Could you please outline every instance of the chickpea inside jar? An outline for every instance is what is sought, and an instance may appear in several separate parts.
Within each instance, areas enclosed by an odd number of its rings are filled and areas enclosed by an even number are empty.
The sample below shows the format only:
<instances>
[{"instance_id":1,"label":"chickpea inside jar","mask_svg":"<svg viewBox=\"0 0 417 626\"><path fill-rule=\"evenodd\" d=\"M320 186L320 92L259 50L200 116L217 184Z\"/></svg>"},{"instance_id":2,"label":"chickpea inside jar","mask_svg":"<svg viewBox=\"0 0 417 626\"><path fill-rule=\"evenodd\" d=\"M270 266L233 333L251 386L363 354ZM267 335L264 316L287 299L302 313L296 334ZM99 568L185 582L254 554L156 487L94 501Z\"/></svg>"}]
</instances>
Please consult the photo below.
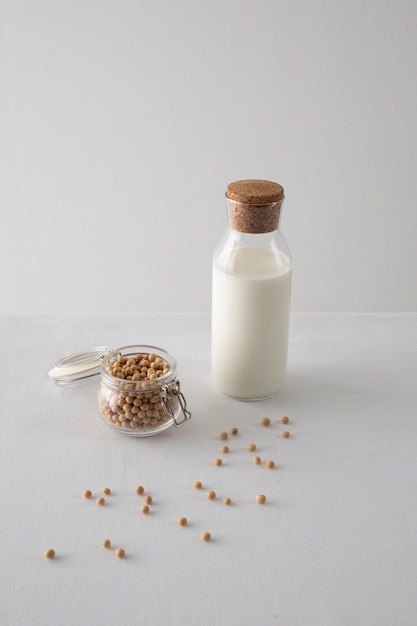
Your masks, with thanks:
<instances>
[{"instance_id":1,"label":"chickpea inside jar","mask_svg":"<svg viewBox=\"0 0 417 626\"><path fill-rule=\"evenodd\" d=\"M136 436L146 436L154 434L173 425L179 426L189 419L190 415L186 408L185 400L180 390L180 383L176 377L177 367L175 359L166 351L152 346L126 346L104 356L101 366L101 382L99 396L100 413L107 424L129 435Z\"/></svg>"}]
</instances>

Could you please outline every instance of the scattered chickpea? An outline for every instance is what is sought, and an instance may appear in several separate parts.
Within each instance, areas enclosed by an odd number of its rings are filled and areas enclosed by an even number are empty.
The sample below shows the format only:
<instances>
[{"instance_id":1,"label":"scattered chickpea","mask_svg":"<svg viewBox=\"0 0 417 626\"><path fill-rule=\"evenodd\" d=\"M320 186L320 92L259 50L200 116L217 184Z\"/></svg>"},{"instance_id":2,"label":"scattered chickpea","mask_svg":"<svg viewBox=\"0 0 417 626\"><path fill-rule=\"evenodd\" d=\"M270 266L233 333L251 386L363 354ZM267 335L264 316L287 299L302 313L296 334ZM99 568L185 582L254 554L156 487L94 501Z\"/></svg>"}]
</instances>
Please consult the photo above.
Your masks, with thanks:
<instances>
[{"instance_id":1,"label":"scattered chickpea","mask_svg":"<svg viewBox=\"0 0 417 626\"><path fill-rule=\"evenodd\" d=\"M226 432L221 432L219 436L220 440L227 440L228 438L228 433Z\"/></svg>"},{"instance_id":2,"label":"scattered chickpea","mask_svg":"<svg viewBox=\"0 0 417 626\"><path fill-rule=\"evenodd\" d=\"M180 517L178 520L178 525L182 526L186 526L188 522L186 517Z\"/></svg>"},{"instance_id":3,"label":"scattered chickpea","mask_svg":"<svg viewBox=\"0 0 417 626\"><path fill-rule=\"evenodd\" d=\"M141 485L137 485L135 489L135 493L138 495L142 495L144 492L144 487Z\"/></svg>"},{"instance_id":4,"label":"scattered chickpea","mask_svg":"<svg viewBox=\"0 0 417 626\"><path fill-rule=\"evenodd\" d=\"M146 504L144 504L141 508L140 510L142 514L148 514L150 510L149 506Z\"/></svg>"},{"instance_id":5,"label":"scattered chickpea","mask_svg":"<svg viewBox=\"0 0 417 626\"><path fill-rule=\"evenodd\" d=\"M233 427L230 432L231 432L232 435L234 435L238 434L238 429L237 427Z\"/></svg>"},{"instance_id":6,"label":"scattered chickpea","mask_svg":"<svg viewBox=\"0 0 417 626\"><path fill-rule=\"evenodd\" d=\"M98 499L97 497L96 503L99 505L104 505L106 501L105 500L103 497L99 497Z\"/></svg>"},{"instance_id":7,"label":"scattered chickpea","mask_svg":"<svg viewBox=\"0 0 417 626\"><path fill-rule=\"evenodd\" d=\"M266 417L264 417L263 419L262 417L261 424L264 426L269 426L271 422L270 418Z\"/></svg>"},{"instance_id":8,"label":"scattered chickpea","mask_svg":"<svg viewBox=\"0 0 417 626\"><path fill-rule=\"evenodd\" d=\"M213 500L216 498L216 493L214 491L210 490L206 493L208 499Z\"/></svg>"},{"instance_id":9,"label":"scattered chickpea","mask_svg":"<svg viewBox=\"0 0 417 626\"><path fill-rule=\"evenodd\" d=\"M223 445L221 448L221 452L225 454L229 452L229 447L227 445Z\"/></svg>"},{"instance_id":10,"label":"scattered chickpea","mask_svg":"<svg viewBox=\"0 0 417 626\"><path fill-rule=\"evenodd\" d=\"M203 485L202 484L200 481L196 481L195 483L194 481L193 487L197 489L201 489Z\"/></svg>"},{"instance_id":11,"label":"scattered chickpea","mask_svg":"<svg viewBox=\"0 0 417 626\"><path fill-rule=\"evenodd\" d=\"M223 499L223 503L226 505L230 505L231 503L231 499L227 497Z\"/></svg>"},{"instance_id":12,"label":"scattered chickpea","mask_svg":"<svg viewBox=\"0 0 417 626\"><path fill-rule=\"evenodd\" d=\"M111 547L111 543L110 539L104 539L102 543L102 546L107 549Z\"/></svg>"},{"instance_id":13,"label":"scattered chickpea","mask_svg":"<svg viewBox=\"0 0 417 626\"><path fill-rule=\"evenodd\" d=\"M118 548L115 553L118 558L124 558L125 556L125 550L122 548Z\"/></svg>"},{"instance_id":14,"label":"scattered chickpea","mask_svg":"<svg viewBox=\"0 0 417 626\"><path fill-rule=\"evenodd\" d=\"M290 432L286 431L285 430L282 434L282 437L285 438L289 438L290 436Z\"/></svg>"},{"instance_id":15,"label":"scattered chickpea","mask_svg":"<svg viewBox=\"0 0 417 626\"><path fill-rule=\"evenodd\" d=\"M288 416L284 416L281 418L281 422L284 424L288 424L289 422L290 421Z\"/></svg>"},{"instance_id":16,"label":"scattered chickpea","mask_svg":"<svg viewBox=\"0 0 417 626\"><path fill-rule=\"evenodd\" d=\"M219 466L223 465L222 464L222 459L218 458L217 457L214 461L214 465Z\"/></svg>"},{"instance_id":17,"label":"scattered chickpea","mask_svg":"<svg viewBox=\"0 0 417 626\"><path fill-rule=\"evenodd\" d=\"M256 502L259 504L264 504L266 501L266 496L262 494L260 494L256 496Z\"/></svg>"},{"instance_id":18,"label":"scattered chickpea","mask_svg":"<svg viewBox=\"0 0 417 626\"><path fill-rule=\"evenodd\" d=\"M272 469L276 466L275 465L274 461L270 460L266 462L266 467L270 469Z\"/></svg>"},{"instance_id":19,"label":"scattered chickpea","mask_svg":"<svg viewBox=\"0 0 417 626\"><path fill-rule=\"evenodd\" d=\"M210 541L211 537L211 534L208 532L206 531L201 534L201 539L204 541Z\"/></svg>"},{"instance_id":20,"label":"scattered chickpea","mask_svg":"<svg viewBox=\"0 0 417 626\"><path fill-rule=\"evenodd\" d=\"M261 462L261 458L259 456L255 456L253 459L253 463L259 465Z\"/></svg>"},{"instance_id":21,"label":"scattered chickpea","mask_svg":"<svg viewBox=\"0 0 417 626\"><path fill-rule=\"evenodd\" d=\"M47 549L44 553L45 558L49 559L53 559L55 556L55 552L54 550L50 548L51 549Z\"/></svg>"},{"instance_id":22,"label":"scattered chickpea","mask_svg":"<svg viewBox=\"0 0 417 626\"><path fill-rule=\"evenodd\" d=\"M91 490L84 490L82 496L83 494L83 497L88 499L92 497L92 493Z\"/></svg>"},{"instance_id":23,"label":"scattered chickpea","mask_svg":"<svg viewBox=\"0 0 417 626\"><path fill-rule=\"evenodd\" d=\"M149 505L152 504L152 496L150 495L146 495L144 498L144 500L145 504Z\"/></svg>"},{"instance_id":24,"label":"scattered chickpea","mask_svg":"<svg viewBox=\"0 0 417 626\"><path fill-rule=\"evenodd\" d=\"M252 443L249 443L247 447L247 448L249 451L253 451L256 450L256 444Z\"/></svg>"},{"instance_id":25,"label":"scattered chickpea","mask_svg":"<svg viewBox=\"0 0 417 626\"><path fill-rule=\"evenodd\" d=\"M107 495L110 495L111 493L111 489L107 487L103 488L102 492Z\"/></svg>"}]
</instances>

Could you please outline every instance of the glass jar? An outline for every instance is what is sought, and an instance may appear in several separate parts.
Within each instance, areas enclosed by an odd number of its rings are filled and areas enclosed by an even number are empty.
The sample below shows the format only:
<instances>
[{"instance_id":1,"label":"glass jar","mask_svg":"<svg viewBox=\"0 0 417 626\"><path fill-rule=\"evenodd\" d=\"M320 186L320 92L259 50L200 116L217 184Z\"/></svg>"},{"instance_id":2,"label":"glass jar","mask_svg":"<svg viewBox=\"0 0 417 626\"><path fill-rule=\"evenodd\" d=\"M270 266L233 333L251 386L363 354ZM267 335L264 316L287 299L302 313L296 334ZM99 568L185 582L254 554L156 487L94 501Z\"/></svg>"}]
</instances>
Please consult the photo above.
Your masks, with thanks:
<instances>
[{"instance_id":1,"label":"glass jar","mask_svg":"<svg viewBox=\"0 0 417 626\"><path fill-rule=\"evenodd\" d=\"M244 400L257 400L272 396L282 385L286 377L292 268L291 254L279 227L280 210L284 199L284 190L280 184L262 180L243 180L229 184L226 195L229 215L229 226L214 252L212 278L212 375L214 386L225 394Z\"/></svg>"},{"instance_id":2,"label":"glass jar","mask_svg":"<svg viewBox=\"0 0 417 626\"><path fill-rule=\"evenodd\" d=\"M185 399L180 389L180 382L177 377L177 363L173 356L163 349L155 346L145 345L131 345L112 350L106 347L96 348L89 352L72 355L63 359L49 372L49 376L60 386L74 385L93 376L100 375L100 385L98 395L98 400L100 415L105 423L122 434L137 437L144 437L159 433L173 425L177 427L186 423L191 417L191 413L187 410Z\"/></svg>"},{"instance_id":3,"label":"glass jar","mask_svg":"<svg viewBox=\"0 0 417 626\"><path fill-rule=\"evenodd\" d=\"M185 400L180 390L180 381L176 378L177 366L175 359L165 350L153 346L137 345L124 347L109 353L102 359L100 375L101 379L99 398L100 413L107 424L126 434L134 436L148 436L161 432L172 425L179 426L189 419L190 414L186 410ZM140 370L154 372L141 378ZM131 374L122 374L123 367Z\"/></svg>"}]
</instances>

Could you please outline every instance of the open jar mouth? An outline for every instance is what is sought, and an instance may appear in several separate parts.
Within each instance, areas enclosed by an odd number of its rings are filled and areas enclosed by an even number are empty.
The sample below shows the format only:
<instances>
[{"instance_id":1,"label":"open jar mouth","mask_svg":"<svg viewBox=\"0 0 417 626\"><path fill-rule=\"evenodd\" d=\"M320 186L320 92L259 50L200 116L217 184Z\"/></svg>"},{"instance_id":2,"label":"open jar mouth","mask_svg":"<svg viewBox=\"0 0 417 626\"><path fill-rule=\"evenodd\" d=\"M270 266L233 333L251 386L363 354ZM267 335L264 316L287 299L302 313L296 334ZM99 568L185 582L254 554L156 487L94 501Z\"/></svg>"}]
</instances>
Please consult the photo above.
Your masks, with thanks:
<instances>
[{"instance_id":1,"label":"open jar mouth","mask_svg":"<svg viewBox=\"0 0 417 626\"><path fill-rule=\"evenodd\" d=\"M162 387L175 377L177 372L177 363L173 356L164 349L151 345L132 345L125 346L109 352L103 356L100 369L100 375L103 381L112 389L117 390L121 388L135 390L139 392ZM140 355L144 355L153 354L161 359L168 364L170 368L168 372L159 376L152 380L144 379L135 380L118 377L110 372L108 368L117 362L119 357L130 358L136 358Z\"/></svg>"}]
</instances>

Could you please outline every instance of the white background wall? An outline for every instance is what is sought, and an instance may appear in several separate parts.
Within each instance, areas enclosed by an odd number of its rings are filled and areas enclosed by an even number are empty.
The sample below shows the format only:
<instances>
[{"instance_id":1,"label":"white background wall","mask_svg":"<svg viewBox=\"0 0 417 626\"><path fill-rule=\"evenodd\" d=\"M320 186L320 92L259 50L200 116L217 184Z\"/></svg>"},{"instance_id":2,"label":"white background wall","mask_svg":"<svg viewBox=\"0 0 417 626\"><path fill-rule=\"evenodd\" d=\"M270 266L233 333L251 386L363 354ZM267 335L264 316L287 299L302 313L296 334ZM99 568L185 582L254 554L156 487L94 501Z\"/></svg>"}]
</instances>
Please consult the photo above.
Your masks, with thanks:
<instances>
[{"instance_id":1,"label":"white background wall","mask_svg":"<svg viewBox=\"0 0 417 626\"><path fill-rule=\"evenodd\" d=\"M224 193L227 183L240 178L266 178L282 183L287 193L281 225L292 251L295 266L292 311L417 311L417 2L413 0L174 0L0 0L0 232L1 312L108 311L210 311L211 254L227 223Z\"/></svg>"}]
</instances>

